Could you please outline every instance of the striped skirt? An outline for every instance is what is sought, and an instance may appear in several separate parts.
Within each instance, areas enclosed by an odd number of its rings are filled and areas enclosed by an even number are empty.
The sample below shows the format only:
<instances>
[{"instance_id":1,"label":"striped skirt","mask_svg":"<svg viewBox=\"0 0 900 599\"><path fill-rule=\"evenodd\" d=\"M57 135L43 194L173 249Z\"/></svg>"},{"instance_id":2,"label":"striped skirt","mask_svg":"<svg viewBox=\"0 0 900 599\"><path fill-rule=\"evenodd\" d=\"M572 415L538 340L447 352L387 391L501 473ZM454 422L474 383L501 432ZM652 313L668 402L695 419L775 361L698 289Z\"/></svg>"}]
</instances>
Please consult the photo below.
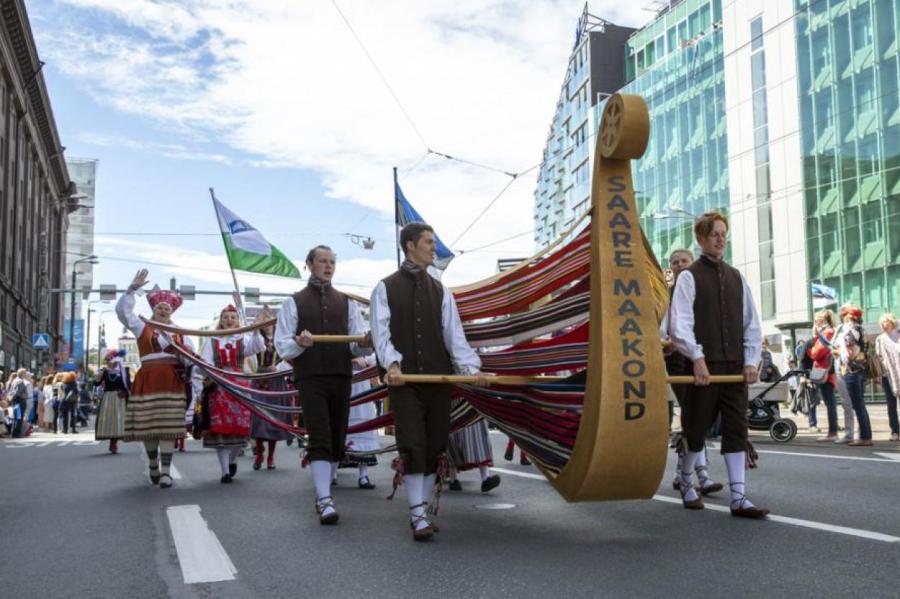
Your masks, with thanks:
<instances>
[{"instance_id":1,"label":"striped skirt","mask_svg":"<svg viewBox=\"0 0 900 599\"><path fill-rule=\"evenodd\" d=\"M126 402L124 395L120 395L119 391L109 391L104 394L101 400L97 416L95 430L95 440L117 439L123 438L125 434L125 424Z\"/></svg>"},{"instance_id":2,"label":"striped skirt","mask_svg":"<svg viewBox=\"0 0 900 599\"><path fill-rule=\"evenodd\" d=\"M488 424L483 418L476 422L450 435L448 445L448 455L451 466L460 471L476 468L480 466L493 466L492 449L490 442Z\"/></svg>"},{"instance_id":3,"label":"striped skirt","mask_svg":"<svg viewBox=\"0 0 900 599\"><path fill-rule=\"evenodd\" d=\"M160 360L144 363L136 375L131 394L127 402L125 412L124 441L172 440L186 437L185 420L186 403L185 384L177 372L175 361Z\"/></svg>"}]
</instances>

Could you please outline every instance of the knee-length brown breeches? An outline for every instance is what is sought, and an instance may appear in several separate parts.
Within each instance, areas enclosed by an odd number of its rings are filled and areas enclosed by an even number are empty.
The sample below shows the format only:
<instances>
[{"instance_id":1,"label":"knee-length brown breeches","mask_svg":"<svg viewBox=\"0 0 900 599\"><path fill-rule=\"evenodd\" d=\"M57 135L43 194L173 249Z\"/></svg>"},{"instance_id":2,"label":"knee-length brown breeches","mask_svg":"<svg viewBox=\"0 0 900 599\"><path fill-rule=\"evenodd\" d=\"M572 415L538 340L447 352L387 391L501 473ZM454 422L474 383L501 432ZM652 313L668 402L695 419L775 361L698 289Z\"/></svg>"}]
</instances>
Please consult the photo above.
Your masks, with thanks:
<instances>
[{"instance_id":1,"label":"knee-length brown breeches","mask_svg":"<svg viewBox=\"0 0 900 599\"><path fill-rule=\"evenodd\" d=\"M341 460L344 452L351 391L351 377L338 375L306 377L297 382L299 402L303 410L303 420L308 436L307 458L311 461L321 461L337 462Z\"/></svg>"},{"instance_id":2,"label":"knee-length brown breeches","mask_svg":"<svg viewBox=\"0 0 900 599\"><path fill-rule=\"evenodd\" d=\"M733 384L711 384L707 386L688 385L683 401L682 412L682 420L683 432L690 451L698 452L703 449L707 433L714 423L717 415L721 414L722 434L721 453L731 453L745 451L747 447L748 433L747 411L748 407L748 387L742 383ZM740 362L711 362L707 364L710 375L741 374L743 366Z\"/></svg>"},{"instance_id":3,"label":"knee-length brown breeches","mask_svg":"<svg viewBox=\"0 0 900 599\"><path fill-rule=\"evenodd\" d=\"M402 386L390 388L390 404L395 414L396 436L398 452L405 463L405 472L411 474L423 473L428 474L435 472L438 456L446 449L450 426L450 386L434 384L424 385L407 384Z\"/></svg>"}]
</instances>

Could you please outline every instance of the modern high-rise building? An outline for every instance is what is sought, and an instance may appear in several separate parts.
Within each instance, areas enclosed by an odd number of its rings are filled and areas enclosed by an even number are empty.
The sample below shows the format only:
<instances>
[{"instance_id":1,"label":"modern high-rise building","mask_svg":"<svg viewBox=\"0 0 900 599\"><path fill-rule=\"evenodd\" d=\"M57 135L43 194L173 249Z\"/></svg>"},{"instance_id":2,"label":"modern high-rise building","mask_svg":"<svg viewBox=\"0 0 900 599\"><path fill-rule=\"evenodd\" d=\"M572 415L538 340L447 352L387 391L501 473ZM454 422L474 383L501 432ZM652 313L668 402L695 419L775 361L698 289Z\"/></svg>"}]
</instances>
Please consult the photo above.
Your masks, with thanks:
<instances>
[{"instance_id":1,"label":"modern high-rise building","mask_svg":"<svg viewBox=\"0 0 900 599\"><path fill-rule=\"evenodd\" d=\"M75 261L94 254L95 192L97 167L98 161L94 159L76 158L67 158L66 164L72 180L76 184L77 195L73 198L77 199L76 210L70 213L66 244L66 271L70 277L75 267L75 289L93 288L93 263L83 260L76 268ZM76 320L86 317L82 310L82 293L66 294L65 304L67 319L71 313L71 302L75 301L75 310ZM66 286L71 286L71 279Z\"/></svg>"},{"instance_id":2,"label":"modern high-rise building","mask_svg":"<svg viewBox=\"0 0 900 599\"><path fill-rule=\"evenodd\" d=\"M692 217L714 208L731 217L730 261L743 272L753 290L767 335L773 336L810 320L813 303L810 290L813 282L834 290L837 304L851 301L864 306L866 321L875 322L883 310L900 310L900 64L898 60L899 0L676 0L655 3L660 9L655 18L626 39L621 71L626 83L616 91L643 95L651 114L651 139L644 157L634 163L634 184L644 229L661 261L674 249L693 246ZM560 211L542 209L543 178L536 191L535 240L540 245L562 229L583 198L577 195ZM591 107L589 135L596 132L604 100ZM553 157L546 154L542 177ZM554 126L566 108L558 106Z\"/></svg>"}]
</instances>

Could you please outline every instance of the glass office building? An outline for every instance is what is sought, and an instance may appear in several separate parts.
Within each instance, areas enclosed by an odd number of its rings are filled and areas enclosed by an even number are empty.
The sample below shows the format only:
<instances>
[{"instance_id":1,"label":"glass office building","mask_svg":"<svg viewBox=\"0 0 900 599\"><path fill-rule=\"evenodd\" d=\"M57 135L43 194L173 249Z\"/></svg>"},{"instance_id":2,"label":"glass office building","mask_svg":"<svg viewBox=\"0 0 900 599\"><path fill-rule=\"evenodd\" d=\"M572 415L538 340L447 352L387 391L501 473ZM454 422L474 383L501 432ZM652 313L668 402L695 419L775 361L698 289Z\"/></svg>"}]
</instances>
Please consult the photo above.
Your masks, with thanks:
<instances>
[{"instance_id":1,"label":"glass office building","mask_svg":"<svg viewBox=\"0 0 900 599\"><path fill-rule=\"evenodd\" d=\"M868 321L876 321L881 311L900 309L900 91L900 57L897 32L900 27L900 0L795 0L795 28L798 65L797 83L801 129L808 278L836 289L840 301L852 301L863 306Z\"/></svg>"},{"instance_id":2,"label":"glass office building","mask_svg":"<svg viewBox=\"0 0 900 599\"><path fill-rule=\"evenodd\" d=\"M651 136L645 156L633 164L634 184L644 229L658 257L662 260L675 248L693 246L692 216L717 208L731 217L730 261L743 273L754 292L766 334L774 337L810 321L812 310L811 283L820 283L835 290L837 304L852 301L863 305L867 322L876 322L882 311L900 311L900 69L897 32L900 25L900 0L672 0L664 4L653 20L626 40L622 68L625 84L617 91L642 95L650 108ZM548 227L554 223L551 212L546 224L536 219L536 242L550 238ZM604 102L600 98L588 116L593 138ZM573 174L557 164L564 177Z\"/></svg>"}]
</instances>

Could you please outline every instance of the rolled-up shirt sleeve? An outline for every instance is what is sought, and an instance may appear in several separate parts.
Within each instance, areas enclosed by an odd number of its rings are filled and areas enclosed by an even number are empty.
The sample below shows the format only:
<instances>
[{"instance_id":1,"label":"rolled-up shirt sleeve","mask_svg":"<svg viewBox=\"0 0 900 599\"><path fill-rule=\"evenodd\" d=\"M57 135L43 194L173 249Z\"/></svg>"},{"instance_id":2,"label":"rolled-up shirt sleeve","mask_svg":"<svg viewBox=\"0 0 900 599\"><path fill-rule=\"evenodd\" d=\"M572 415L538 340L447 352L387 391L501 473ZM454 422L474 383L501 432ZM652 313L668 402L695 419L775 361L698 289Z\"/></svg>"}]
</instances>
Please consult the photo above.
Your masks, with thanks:
<instances>
[{"instance_id":1,"label":"rolled-up shirt sleeve","mask_svg":"<svg viewBox=\"0 0 900 599\"><path fill-rule=\"evenodd\" d=\"M741 278L743 287L743 336L744 358L744 366L751 366L755 367L760 363L761 351L762 332L761 325L750 288L742 274Z\"/></svg>"},{"instance_id":2,"label":"rolled-up shirt sleeve","mask_svg":"<svg viewBox=\"0 0 900 599\"><path fill-rule=\"evenodd\" d=\"M445 285L441 309L442 319L443 338L445 346L451 357L455 371L459 374L473 375L480 371L481 363L479 356L467 342L455 300L450 290Z\"/></svg>"},{"instance_id":3,"label":"rolled-up shirt sleeve","mask_svg":"<svg viewBox=\"0 0 900 599\"><path fill-rule=\"evenodd\" d=\"M295 302L293 298L287 298L283 303L279 312L277 319L275 331L274 342L278 355L283 359L290 359L298 356L303 353L304 349L297 344L294 338L298 321L298 316Z\"/></svg>"},{"instance_id":4,"label":"rolled-up shirt sleeve","mask_svg":"<svg viewBox=\"0 0 900 599\"><path fill-rule=\"evenodd\" d=\"M392 344L390 333L390 321L391 315L387 300L386 288L383 281L378 283L373 291L370 302L370 325L374 347L378 361L384 369L388 369L393 363L402 364L403 357Z\"/></svg>"},{"instance_id":5,"label":"rolled-up shirt sleeve","mask_svg":"<svg viewBox=\"0 0 900 599\"><path fill-rule=\"evenodd\" d=\"M683 271L678 276L671 302L669 331L671 332L671 338L676 350L693 361L705 357L702 346L697 342L694 330L694 303L696 296L696 290L694 278L690 271Z\"/></svg>"}]
</instances>

